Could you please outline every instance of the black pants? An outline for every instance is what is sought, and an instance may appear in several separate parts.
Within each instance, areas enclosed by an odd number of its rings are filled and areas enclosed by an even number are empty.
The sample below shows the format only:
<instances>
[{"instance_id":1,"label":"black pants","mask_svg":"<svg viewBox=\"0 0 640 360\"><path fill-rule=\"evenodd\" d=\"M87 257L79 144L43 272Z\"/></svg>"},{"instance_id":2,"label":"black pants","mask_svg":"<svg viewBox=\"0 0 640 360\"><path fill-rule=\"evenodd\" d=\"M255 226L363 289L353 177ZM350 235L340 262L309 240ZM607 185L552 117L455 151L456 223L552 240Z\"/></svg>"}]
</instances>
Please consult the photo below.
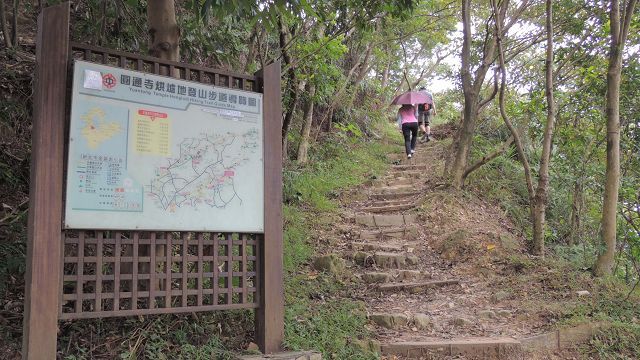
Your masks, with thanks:
<instances>
[{"instance_id":1,"label":"black pants","mask_svg":"<svg viewBox=\"0 0 640 360\"><path fill-rule=\"evenodd\" d=\"M418 127L418 122L413 122L411 123L406 123L402 124L402 132L404 137L406 154L408 155L412 152L410 151L415 149L417 139Z\"/></svg>"}]
</instances>

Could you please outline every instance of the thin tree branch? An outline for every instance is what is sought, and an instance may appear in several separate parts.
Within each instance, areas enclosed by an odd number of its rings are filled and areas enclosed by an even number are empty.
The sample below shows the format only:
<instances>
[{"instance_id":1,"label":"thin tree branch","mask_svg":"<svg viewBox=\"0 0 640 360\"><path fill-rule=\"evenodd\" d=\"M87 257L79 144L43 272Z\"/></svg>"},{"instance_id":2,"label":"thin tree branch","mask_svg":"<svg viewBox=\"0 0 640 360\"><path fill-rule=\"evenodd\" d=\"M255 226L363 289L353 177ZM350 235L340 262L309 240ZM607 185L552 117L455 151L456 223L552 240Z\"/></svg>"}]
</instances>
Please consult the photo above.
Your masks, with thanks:
<instances>
[{"instance_id":1,"label":"thin tree branch","mask_svg":"<svg viewBox=\"0 0 640 360\"><path fill-rule=\"evenodd\" d=\"M499 93L499 109L503 120L514 138L514 140L520 161L523 165L525 178L529 196L530 207L533 203L535 191L533 185L533 178L529 162L519 135L508 116L505 109L506 70L501 38L501 19L496 19L496 40L499 62L501 77L501 83ZM494 13L498 14L498 10L494 0L491 0L494 9Z\"/></svg>"},{"instance_id":2,"label":"thin tree branch","mask_svg":"<svg viewBox=\"0 0 640 360\"><path fill-rule=\"evenodd\" d=\"M468 175L482 166L488 163L504 153L513 143L514 139L513 134L499 147L491 153L484 156L480 159L474 164L467 169L465 171L463 175L463 179L467 179Z\"/></svg>"}]
</instances>

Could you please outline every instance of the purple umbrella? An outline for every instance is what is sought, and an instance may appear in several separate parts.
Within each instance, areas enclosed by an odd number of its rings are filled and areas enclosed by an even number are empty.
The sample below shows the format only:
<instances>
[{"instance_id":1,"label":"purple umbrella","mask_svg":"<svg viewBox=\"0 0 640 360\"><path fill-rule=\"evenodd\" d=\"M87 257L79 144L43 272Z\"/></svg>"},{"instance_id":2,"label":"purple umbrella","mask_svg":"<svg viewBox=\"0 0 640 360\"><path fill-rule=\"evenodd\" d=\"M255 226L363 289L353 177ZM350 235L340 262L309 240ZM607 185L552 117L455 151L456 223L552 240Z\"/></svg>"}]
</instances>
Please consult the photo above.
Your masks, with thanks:
<instances>
[{"instance_id":1,"label":"purple umbrella","mask_svg":"<svg viewBox=\"0 0 640 360\"><path fill-rule=\"evenodd\" d=\"M409 91L398 96L392 101L391 105L415 104L421 104L425 103L432 104L433 102L432 98L426 92L416 91Z\"/></svg>"}]
</instances>

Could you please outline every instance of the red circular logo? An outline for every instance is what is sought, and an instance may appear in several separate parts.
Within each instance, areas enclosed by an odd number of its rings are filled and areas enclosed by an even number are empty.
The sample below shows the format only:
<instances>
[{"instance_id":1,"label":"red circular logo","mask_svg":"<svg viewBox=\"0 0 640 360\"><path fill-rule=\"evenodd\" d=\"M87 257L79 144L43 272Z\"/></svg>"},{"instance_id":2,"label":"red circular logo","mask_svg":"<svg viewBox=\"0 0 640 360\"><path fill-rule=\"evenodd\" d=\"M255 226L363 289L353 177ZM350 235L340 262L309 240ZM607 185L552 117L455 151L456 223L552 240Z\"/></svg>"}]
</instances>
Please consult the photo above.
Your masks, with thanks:
<instances>
[{"instance_id":1,"label":"red circular logo","mask_svg":"<svg viewBox=\"0 0 640 360\"><path fill-rule=\"evenodd\" d=\"M116 84L117 83L116 79L112 74L108 73L109 74L103 75L102 79L103 86L109 89L113 88Z\"/></svg>"}]
</instances>

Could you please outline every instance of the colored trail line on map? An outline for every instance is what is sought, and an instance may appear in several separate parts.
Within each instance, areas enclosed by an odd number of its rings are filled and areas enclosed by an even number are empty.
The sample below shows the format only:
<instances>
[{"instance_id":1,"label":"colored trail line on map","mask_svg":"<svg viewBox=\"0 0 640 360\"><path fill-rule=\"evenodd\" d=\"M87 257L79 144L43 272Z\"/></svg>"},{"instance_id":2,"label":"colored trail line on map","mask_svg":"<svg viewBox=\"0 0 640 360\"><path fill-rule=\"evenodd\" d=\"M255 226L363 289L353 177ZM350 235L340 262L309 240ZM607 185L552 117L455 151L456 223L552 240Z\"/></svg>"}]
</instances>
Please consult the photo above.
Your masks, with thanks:
<instances>
[{"instance_id":1,"label":"colored trail line on map","mask_svg":"<svg viewBox=\"0 0 640 360\"><path fill-rule=\"evenodd\" d=\"M213 135L202 134L200 137L184 139L179 145L180 151L177 158L168 158L166 164L157 168L155 177L148 186L146 191L149 197L153 198L157 206L165 211L173 212L182 207L190 207L196 210L201 207L223 209L235 199L242 201L236 190L234 180L236 173L236 167L247 162L250 154L255 153L255 144L258 134L255 129L251 129L246 134L238 135L229 133ZM236 152L231 148L235 146L240 151Z\"/></svg>"},{"instance_id":2,"label":"colored trail line on map","mask_svg":"<svg viewBox=\"0 0 640 360\"><path fill-rule=\"evenodd\" d=\"M166 156L170 156L171 124L167 114L149 110L139 109L134 115L134 148L136 152L143 154Z\"/></svg>"}]
</instances>

